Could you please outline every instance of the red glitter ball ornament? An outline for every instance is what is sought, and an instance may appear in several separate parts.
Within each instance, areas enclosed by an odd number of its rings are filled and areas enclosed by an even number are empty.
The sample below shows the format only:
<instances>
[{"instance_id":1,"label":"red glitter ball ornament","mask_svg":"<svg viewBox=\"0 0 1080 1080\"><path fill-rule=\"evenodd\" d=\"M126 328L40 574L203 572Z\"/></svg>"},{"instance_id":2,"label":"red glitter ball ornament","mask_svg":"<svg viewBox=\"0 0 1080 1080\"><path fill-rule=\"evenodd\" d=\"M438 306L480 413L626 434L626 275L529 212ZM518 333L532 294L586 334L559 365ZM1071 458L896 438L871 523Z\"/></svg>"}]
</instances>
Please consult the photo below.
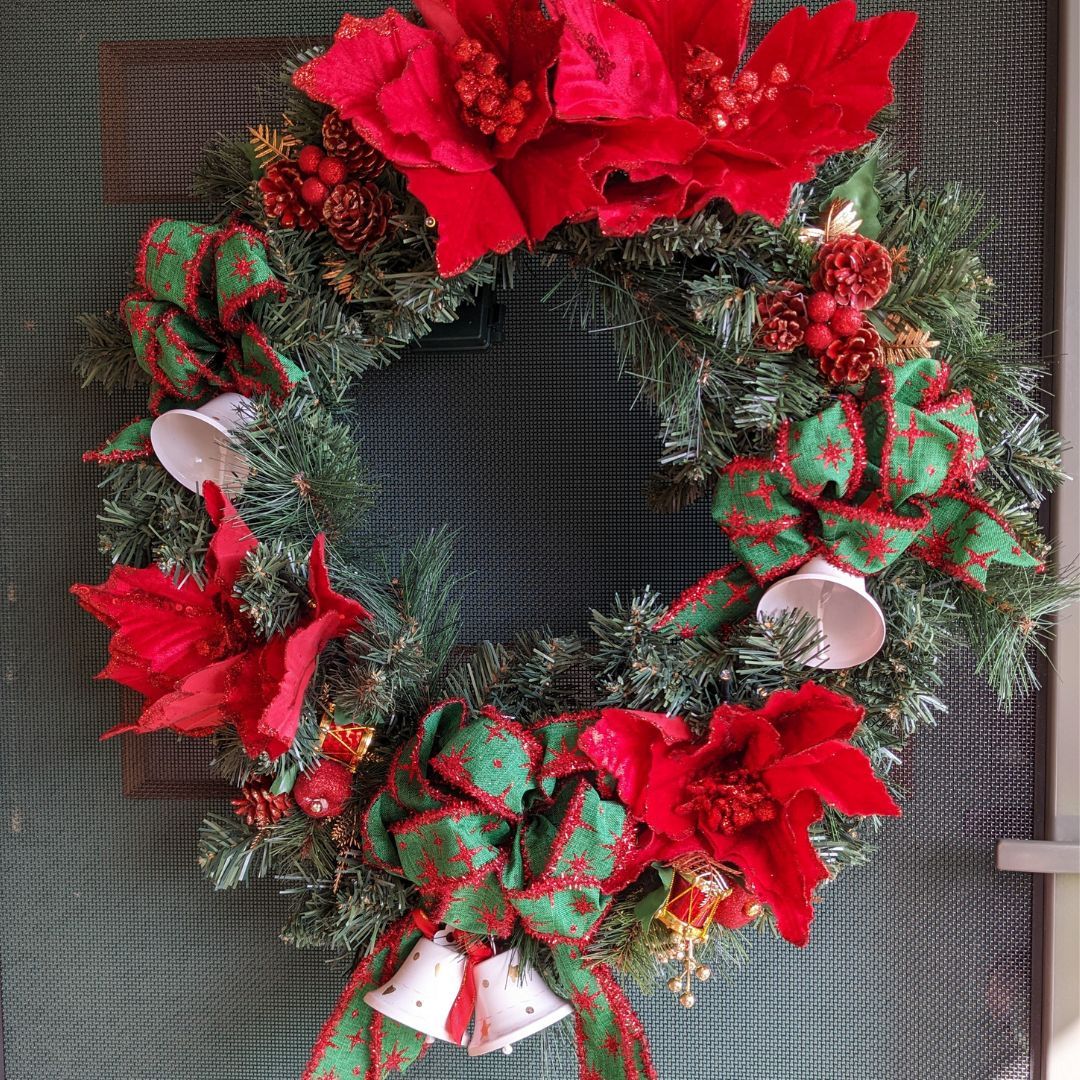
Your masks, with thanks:
<instances>
[{"instance_id":1,"label":"red glitter ball ornament","mask_svg":"<svg viewBox=\"0 0 1080 1080\"><path fill-rule=\"evenodd\" d=\"M759 339L765 349L775 352L790 352L801 344L809 323L804 289L796 283L788 283L784 288L777 292L760 296L758 300L758 311L761 321Z\"/></svg>"},{"instance_id":2,"label":"red glitter ball ornament","mask_svg":"<svg viewBox=\"0 0 1080 1080\"><path fill-rule=\"evenodd\" d=\"M304 813L313 818L336 817L343 811L352 791L353 775L345 765L333 760L322 760L310 771L300 773L293 787L292 797Z\"/></svg>"},{"instance_id":3,"label":"red glitter ball ornament","mask_svg":"<svg viewBox=\"0 0 1080 1080\"><path fill-rule=\"evenodd\" d=\"M297 164L303 174L311 175L316 173L324 156L323 148L313 144L303 146L297 157Z\"/></svg>"},{"instance_id":4,"label":"red glitter ball ornament","mask_svg":"<svg viewBox=\"0 0 1080 1080\"><path fill-rule=\"evenodd\" d=\"M811 280L814 289L830 291L840 304L852 306L864 310L874 307L886 294L891 284L892 260L887 250L874 241L862 236L850 235L840 237L821 246L815 256L815 267Z\"/></svg>"},{"instance_id":5,"label":"red glitter ball ornament","mask_svg":"<svg viewBox=\"0 0 1080 1080\"><path fill-rule=\"evenodd\" d=\"M329 190L324 182L316 176L306 178L301 187L301 195L305 203L314 208L320 208L325 201Z\"/></svg>"},{"instance_id":6,"label":"red glitter ball ornament","mask_svg":"<svg viewBox=\"0 0 1080 1080\"><path fill-rule=\"evenodd\" d=\"M828 292L819 291L810 296L806 306L807 314L813 323L828 323L837 309L836 299Z\"/></svg>"},{"instance_id":7,"label":"red glitter ball ornament","mask_svg":"<svg viewBox=\"0 0 1080 1080\"><path fill-rule=\"evenodd\" d=\"M861 329L849 337L836 339L820 357L819 367L823 375L832 383L839 385L864 382L879 361L881 340L874 328L866 322Z\"/></svg>"},{"instance_id":8,"label":"red glitter ball ornament","mask_svg":"<svg viewBox=\"0 0 1080 1080\"><path fill-rule=\"evenodd\" d=\"M830 327L836 335L842 338L848 337L858 332L867 321L859 309L852 307L839 307L828 321Z\"/></svg>"},{"instance_id":9,"label":"red glitter ball ornament","mask_svg":"<svg viewBox=\"0 0 1080 1080\"><path fill-rule=\"evenodd\" d=\"M834 341L836 336L828 324L821 323L813 323L807 329L805 335L805 344L811 354L817 356L824 352Z\"/></svg>"},{"instance_id":10,"label":"red glitter ball ornament","mask_svg":"<svg viewBox=\"0 0 1080 1080\"><path fill-rule=\"evenodd\" d=\"M741 885L733 884L730 891L718 904L714 913L714 922L730 929L737 929L747 924L762 913L763 906L750 891Z\"/></svg>"},{"instance_id":11,"label":"red glitter ball ornament","mask_svg":"<svg viewBox=\"0 0 1080 1080\"><path fill-rule=\"evenodd\" d=\"M341 158L330 156L324 156L318 165L317 173L320 180L331 188L345 179L347 172L346 162Z\"/></svg>"}]
</instances>

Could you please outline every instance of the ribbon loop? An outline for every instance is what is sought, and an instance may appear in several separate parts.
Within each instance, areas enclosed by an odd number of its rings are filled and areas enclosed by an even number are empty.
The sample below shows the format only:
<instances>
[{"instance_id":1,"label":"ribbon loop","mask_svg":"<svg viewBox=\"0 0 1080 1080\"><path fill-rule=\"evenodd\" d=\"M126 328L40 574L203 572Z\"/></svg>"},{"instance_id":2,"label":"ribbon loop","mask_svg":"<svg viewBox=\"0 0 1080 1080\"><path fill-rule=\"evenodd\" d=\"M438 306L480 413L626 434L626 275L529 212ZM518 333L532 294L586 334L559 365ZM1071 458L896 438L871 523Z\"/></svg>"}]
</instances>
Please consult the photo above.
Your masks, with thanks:
<instances>
[{"instance_id":1,"label":"ribbon loop","mask_svg":"<svg viewBox=\"0 0 1080 1080\"><path fill-rule=\"evenodd\" d=\"M152 381L149 410L152 417L175 407L197 407L222 392L235 391L244 395L266 392L277 403L304 377L301 369L272 348L255 319L255 304L263 298L284 296L286 287L274 277L269 264L263 233L246 225L215 226L173 219L159 219L148 228L141 241L135 269L135 287L120 305L121 318L129 330L136 359ZM151 418L135 420L83 459L108 463L151 456L149 433Z\"/></svg>"}]
</instances>

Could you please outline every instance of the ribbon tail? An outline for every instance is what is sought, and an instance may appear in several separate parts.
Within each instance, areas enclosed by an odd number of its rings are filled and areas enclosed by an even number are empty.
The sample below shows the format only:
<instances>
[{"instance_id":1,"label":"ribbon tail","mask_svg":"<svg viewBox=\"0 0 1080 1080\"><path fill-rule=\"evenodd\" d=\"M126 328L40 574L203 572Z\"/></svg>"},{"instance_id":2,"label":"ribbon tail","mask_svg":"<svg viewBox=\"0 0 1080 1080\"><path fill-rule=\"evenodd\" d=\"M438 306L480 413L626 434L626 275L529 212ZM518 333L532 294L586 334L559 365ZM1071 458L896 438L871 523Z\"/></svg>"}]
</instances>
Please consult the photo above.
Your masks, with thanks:
<instances>
[{"instance_id":1,"label":"ribbon tail","mask_svg":"<svg viewBox=\"0 0 1080 1080\"><path fill-rule=\"evenodd\" d=\"M412 917L408 915L394 923L378 940L373 951L356 967L317 1040L301 1080L328 1080L347 1077L362 1080L379 1080L389 1071L401 1071L422 1053L425 1042L423 1034L378 1013L364 1002L364 994L389 979L422 935Z\"/></svg>"},{"instance_id":2,"label":"ribbon tail","mask_svg":"<svg viewBox=\"0 0 1080 1080\"><path fill-rule=\"evenodd\" d=\"M555 944L551 949L562 981L571 992L571 999L575 1009L575 1025L580 1080L657 1080L643 1026L609 969L606 965L591 966L584 963L575 947Z\"/></svg>"},{"instance_id":3,"label":"ribbon tail","mask_svg":"<svg viewBox=\"0 0 1080 1080\"><path fill-rule=\"evenodd\" d=\"M684 592L655 624L655 630L670 625L677 627L683 636L692 637L699 633L714 633L744 618L753 612L762 593L761 587L742 563L734 562L710 573Z\"/></svg>"}]
</instances>

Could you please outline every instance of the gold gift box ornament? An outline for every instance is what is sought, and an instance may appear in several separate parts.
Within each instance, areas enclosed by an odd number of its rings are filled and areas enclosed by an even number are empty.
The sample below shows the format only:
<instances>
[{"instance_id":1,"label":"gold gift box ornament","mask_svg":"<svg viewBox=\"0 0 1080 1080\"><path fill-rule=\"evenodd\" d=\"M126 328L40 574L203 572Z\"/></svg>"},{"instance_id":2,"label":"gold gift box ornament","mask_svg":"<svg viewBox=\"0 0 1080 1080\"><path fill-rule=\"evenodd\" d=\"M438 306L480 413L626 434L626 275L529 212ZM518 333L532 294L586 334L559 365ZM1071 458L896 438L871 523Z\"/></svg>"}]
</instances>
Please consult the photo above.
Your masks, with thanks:
<instances>
[{"instance_id":1,"label":"gold gift box ornament","mask_svg":"<svg viewBox=\"0 0 1080 1080\"><path fill-rule=\"evenodd\" d=\"M719 906L734 890L724 873L732 871L698 852L676 859L672 865L675 871L664 902L656 916L657 920L672 932L674 942L668 957L682 965L682 972L669 980L668 986L684 1007L691 1008L696 1000L693 991L693 979L704 982L712 975L708 965L698 963L694 954L694 945L706 938Z\"/></svg>"},{"instance_id":2,"label":"gold gift box ornament","mask_svg":"<svg viewBox=\"0 0 1080 1080\"><path fill-rule=\"evenodd\" d=\"M335 708L333 702L323 706L323 717L320 723L319 752L323 757L332 759L345 765L353 773L367 753L375 734L375 728L357 724L342 724L336 722L334 716Z\"/></svg>"}]
</instances>

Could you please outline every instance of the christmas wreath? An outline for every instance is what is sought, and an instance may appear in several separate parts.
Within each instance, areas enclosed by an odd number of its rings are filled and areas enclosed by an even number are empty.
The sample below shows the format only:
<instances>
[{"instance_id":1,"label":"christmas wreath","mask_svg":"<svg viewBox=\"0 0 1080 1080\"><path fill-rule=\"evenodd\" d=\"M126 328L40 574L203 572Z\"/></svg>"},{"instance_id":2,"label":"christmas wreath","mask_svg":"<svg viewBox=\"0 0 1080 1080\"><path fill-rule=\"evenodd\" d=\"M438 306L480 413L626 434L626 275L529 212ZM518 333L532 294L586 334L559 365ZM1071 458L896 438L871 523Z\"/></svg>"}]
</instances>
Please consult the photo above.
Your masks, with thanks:
<instances>
[{"instance_id":1,"label":"christmas wreath","mask_svg":"<svg viewBox=\"0 0 1080 1080\"><path fill-rule=\"evenodd\" d=\"M852 2L787 13L744 58L751 0L416 0L417 16L344 17L332 45L286 62L284 125L212 144L195 179L198 194L224 207L216 222L154 221L135 255L134 284L114 316L90 317L78 368L86 384L147 389L147 411L85 456L105 467L101 547L115 565L104 584L73 586L78 601L112 631L105 676L144 696L141 714L107 734L168 730L212 741L215 769L237 785L233 814L208 816L200 832L199 863L218 889L271 875L292 899L285 940L330 947L357 960L339 1003L316 1043L306 1078L378 1077L405 1067L437 1039L486 1054L572 1016L582 1078L653 1077L646 1037L615 975L664 980L688 1007L711 955L738 961L741 934L769 928L802 946L821 886L865 855L856 826L900 811L889 774L907 737L938 714L941 656L963 643L1005 703L1035 685L1037 649L1074 584L1055 572L1036 512L1061 477L1058 436L1043 422L1040 363L991 327L984 306L993 286L977 255L979 200L955 188L924 189L869 126L893 95L888 71L916 21L902 11L859 21ZM659 419L663 453L649 496L658 511L675 511L706 494L736 556L671 601L650 592L593 616L588 636L537 633L459 653L448 533L386 556L356 527L375 496L348 425L349 389L490 287L511 288L516 263L540 256L560 266L571 312L610 331Z\"/></svg>"}]
</instances>

